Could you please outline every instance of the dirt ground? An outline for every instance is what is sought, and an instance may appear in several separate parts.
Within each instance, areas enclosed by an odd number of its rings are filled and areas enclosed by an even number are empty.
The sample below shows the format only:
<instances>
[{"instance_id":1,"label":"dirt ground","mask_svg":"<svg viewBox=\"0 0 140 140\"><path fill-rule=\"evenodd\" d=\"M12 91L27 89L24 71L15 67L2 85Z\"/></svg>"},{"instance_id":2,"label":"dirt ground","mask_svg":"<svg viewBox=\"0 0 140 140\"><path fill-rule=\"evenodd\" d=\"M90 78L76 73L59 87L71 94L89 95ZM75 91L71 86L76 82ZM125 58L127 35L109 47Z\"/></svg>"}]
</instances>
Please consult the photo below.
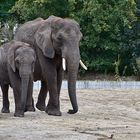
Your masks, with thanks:
<instances>
[{"instance_id":1,"label":"dirt ground","mask_svg":"<svg viewBox=\"0 0 140 140\"><path fill-rule=\"evenodd\" d=\"M10 105L11 114L4 114L0 113L0 140L60 140L111 140L109 139L118 140L140 140L140 90L118 90L120 89L113 90L109 90L98 89L94 90L77 90L77 94L79 107L79 113L72 115L66 113L71 107L68 96L67 90L61 90L61 107L62 115L61 117L49 116L44 112L36 110L36 112L29 112L25 113L25 117L19 118L13 117L14 109L14 104L13 95L14 94L10 93L10 99L11 107ZM34 91L34 97L36 102L37 96L38 91ZM2 99L0 90L0 92L0 106Z\"/></svg>"}]
</instances>

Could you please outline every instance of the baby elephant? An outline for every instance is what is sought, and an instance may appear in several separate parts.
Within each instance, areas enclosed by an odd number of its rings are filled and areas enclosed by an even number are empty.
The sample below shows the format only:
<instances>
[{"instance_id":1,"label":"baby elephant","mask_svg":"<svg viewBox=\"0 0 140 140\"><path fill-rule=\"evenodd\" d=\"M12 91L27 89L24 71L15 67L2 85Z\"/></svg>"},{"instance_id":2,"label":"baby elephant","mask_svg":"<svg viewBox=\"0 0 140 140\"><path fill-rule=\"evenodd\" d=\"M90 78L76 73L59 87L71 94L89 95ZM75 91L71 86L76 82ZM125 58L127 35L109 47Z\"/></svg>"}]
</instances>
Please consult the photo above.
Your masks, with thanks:
<instances>
[{"instance_id":1,"label":"baby elephant","mask_svg":"<svg viewBox=\"0 0 140 140\"><path fill-rule=\"evenodd\" d=\"M15 111L14 116L19 117L23 117L25 111L35 111L35 110L32 104L33 81L33 74L36 57L34 50L31 48L29 44L17 41L12 41L10 42L5 44L0 47L0 83L2 91L3 99L3 105L2 112L4 113L8 113L9 111L9 106L8 93L9 85L13 88L15 103Z\"/></svg>"}]
</instances>

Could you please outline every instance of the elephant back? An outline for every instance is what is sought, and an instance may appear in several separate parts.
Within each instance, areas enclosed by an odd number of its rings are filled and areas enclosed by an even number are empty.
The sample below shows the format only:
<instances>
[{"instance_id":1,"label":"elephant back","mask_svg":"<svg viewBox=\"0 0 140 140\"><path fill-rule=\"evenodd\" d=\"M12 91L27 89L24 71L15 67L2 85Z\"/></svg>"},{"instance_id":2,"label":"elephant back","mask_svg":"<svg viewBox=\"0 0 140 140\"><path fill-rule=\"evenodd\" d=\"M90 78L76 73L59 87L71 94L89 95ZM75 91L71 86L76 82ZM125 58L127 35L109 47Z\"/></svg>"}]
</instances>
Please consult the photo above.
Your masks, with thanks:
<instances>
[{"instance_id":1,"label":"elephant back","mask_svg":"<svg viewBox=\"0 0 140 140\"><path fill-rule=\"evenodd\" d=\"M2 47L0 47L0 68L1 68L4 62L4 58L6 61L5 56L6 56L4 50L4 48Z\"/></svg>"},{"instance_id":2,"label":"elephant back","mask_svg":"<svg viewBox=\"0 0 140 140\"><path fill-rule=\"evenodd\" d=\"M16 40L28 43L28 44L32 44L33 45L35 41L34 36L35 34L42 22L43 22L45 21L41 18L37 18L37 19L30 21L27 22L20 26L17 31L14 37L14 40Z\"/></svg>"},{"instance_id":3,"label":"elephant back","mask_svg":"<svg viewBox=\"0 0 140 140\"><path fill-rule=\"evenodd\" d=\"M2 81L2 83L9 83L9 80L7 66L7 54L9 47L9 43L5 43L7 44L3 44L0 48L0 85Z\"/></svg>"},{"instance_id":4,"label":"elephant back","mask_svg":"<svg viewBox=\"0 0 140 140\"><path fill-rule=\"evenodd\" d=\"M7 55L7 54L9 47L10 43L7 43L3 44L0 48L0 64L3 63L5 63Z\"/></svg>"}]
</instances>

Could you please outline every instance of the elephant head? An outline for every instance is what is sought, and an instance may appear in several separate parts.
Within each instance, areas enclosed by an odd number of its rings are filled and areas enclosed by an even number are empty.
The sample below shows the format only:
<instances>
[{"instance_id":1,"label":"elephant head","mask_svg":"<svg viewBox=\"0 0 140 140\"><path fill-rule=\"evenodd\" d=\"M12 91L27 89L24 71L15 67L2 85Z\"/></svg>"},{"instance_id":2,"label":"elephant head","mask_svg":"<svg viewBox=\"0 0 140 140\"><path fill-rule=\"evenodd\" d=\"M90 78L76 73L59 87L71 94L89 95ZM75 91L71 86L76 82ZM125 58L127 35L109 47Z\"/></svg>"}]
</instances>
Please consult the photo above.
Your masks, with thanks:
<instances>
[{"instance_id":1,"label":"elephant head","mask_svg":"<svg viewBox=\"0 0 140 140\"><path fill-rule=\"evenodd\" d=\"M68 90L70 99L72 104L73 110L69 110L69 113L72 114L77 112L78 110L78 108L76 96L76 82L79 64L80 63L86 68L80 59L81 59L80 56L79 46L81 37L82 37L82 33L80 31L80 27L78 23L74 20L70 19L63 19L58 17L52 16L51 16L46 20L44 22L38 30L35 36L35 39L38 46L42 51L45 56L51 59L54 58L55 54L60 54L62 57L62 63L64 71L66 68L68 72Z\"/></svg>"},{"instance_id":2,"label":"elephant head","mask_svg":"<svg viewBox=\"0 0 140 140\"><path fill-rule=\"evenodd\" d=\"M12 41L10 44L10 49L9 47L7 59L8 59L8 64L11 68L11 69L15 75L21 79L21 108L25 109L26 102L28 90L30 90L27 88L33 88L29 86L29 82L32 81L33 81L33 74L34 68L36 57L34 50L31 48L29 44L18 41Z\"/></svg>"},{"instance_id":3,"label":"elephant head","mask_svg":"<svg viewBox=\"0 0 140 140\"><path fill-rule=\"evenodd\" d=\"M8 62L14 72L16 72L17 69L19 72L20 77L23 77L29 75L27 76L31 75L34 70L34 66L36 58L35 52L34 51L30 46L29 44L18 41L12 41L11 44L11 46L9 50L8 51Z\"/></svg>"}]
</instances>

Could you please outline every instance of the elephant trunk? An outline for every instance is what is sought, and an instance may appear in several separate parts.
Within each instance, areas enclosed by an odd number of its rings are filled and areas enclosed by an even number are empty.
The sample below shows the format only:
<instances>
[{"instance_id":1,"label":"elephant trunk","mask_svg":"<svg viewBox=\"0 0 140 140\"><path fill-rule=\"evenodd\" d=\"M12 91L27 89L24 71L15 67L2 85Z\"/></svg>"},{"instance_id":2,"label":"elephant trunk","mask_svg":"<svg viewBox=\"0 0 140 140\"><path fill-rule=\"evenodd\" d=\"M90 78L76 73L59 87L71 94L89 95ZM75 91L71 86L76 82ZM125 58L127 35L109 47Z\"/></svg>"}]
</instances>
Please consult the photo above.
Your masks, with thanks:
<instances>
[{"instance_id":1,"label":"elephant trunk","mask_svg":"<svg viewBox=\"0 0 140 140\"><path fill-rule=\"evenodd\" d=\"M30 76L24 76L20 78L22 79L21 82L21 110L24 112L26 104L28 91L29 77Z\"/></svg>"},{"instance_id":2,"label":"elephant trunk","mask_svg":"<svg viewBox=\"0 0 140 140\"><path fill-rule=\"evenodd\" d=\"M66 58L65 56L66 60L66 65L68 73L68 91L70 99L73 109L74 110L69 110L68 114L69 112L69 114L73 114L77 112L78 111L78 107L76 93L76 83L78 70L79 66L79 62L80 58L79 48L77 48L76 52L74 49L72 52L72 49L67 52L71 52L72 53L67 53ZM71 48L73 47L68 47Z\"/></svg>"},{"instance_id":3,"label":"elephant trunk","mask_svg":"<svg viewBox=\"0 0 140 140\"><path fill-rule=\"evenodd\" d=\"M62 64L63 70L67 69L68 73L68 90L69 96L73 109L68 111L69 114L73 114L77 112L78 112L78 107L76 93L76 83L78 71L80 58L79 43L75 41L71 41L70 39L70 41L65 43L62 51ZM66 67L65 65L66 63Z\"/></svg>"},{"instance_id":4,"label":"elephant trunk","mask_svg":"<svg viewBox=\"0 0 140 140\"><path fill-rule=\"evenodd\" d=\"M77 112L78 111L78 107L76 93L76 84L77 76L78 68L79 64L76 65L78 66L70 66L68 63L68 91L70 99L73 109L74 110L69 110L69 112L67 113L73 114Z\"/></svg>"}]
</instances>

